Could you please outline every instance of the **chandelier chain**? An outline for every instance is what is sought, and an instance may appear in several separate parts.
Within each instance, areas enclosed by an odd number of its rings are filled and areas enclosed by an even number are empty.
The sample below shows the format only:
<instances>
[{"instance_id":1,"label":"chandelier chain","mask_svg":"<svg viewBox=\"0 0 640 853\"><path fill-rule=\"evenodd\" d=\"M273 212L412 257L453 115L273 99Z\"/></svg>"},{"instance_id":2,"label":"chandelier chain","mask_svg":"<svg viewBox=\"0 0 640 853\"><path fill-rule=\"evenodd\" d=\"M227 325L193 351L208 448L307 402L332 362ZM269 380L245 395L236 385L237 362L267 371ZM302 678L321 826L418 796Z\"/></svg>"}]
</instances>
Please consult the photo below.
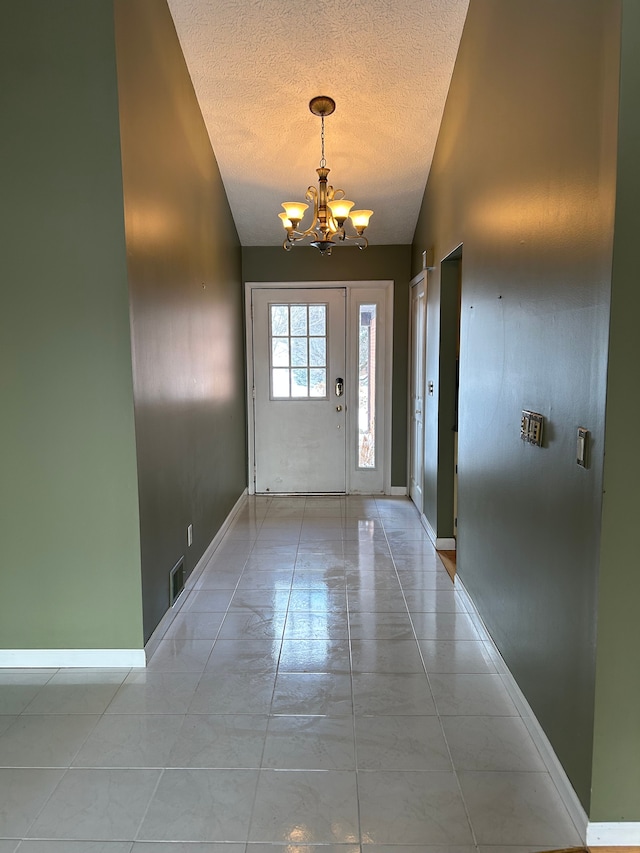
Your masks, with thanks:
<instances>
[{"instance_id":1,"label":"chandelier chain","mask_svg":"<svg viewBox=\"0 0 640 853\"><path fill-rule=\"evenodd\" d=\"M323 114L321 117L321 153L320 168L326 168L325 149L325 119Z\"/></svg>"}]
</instances>

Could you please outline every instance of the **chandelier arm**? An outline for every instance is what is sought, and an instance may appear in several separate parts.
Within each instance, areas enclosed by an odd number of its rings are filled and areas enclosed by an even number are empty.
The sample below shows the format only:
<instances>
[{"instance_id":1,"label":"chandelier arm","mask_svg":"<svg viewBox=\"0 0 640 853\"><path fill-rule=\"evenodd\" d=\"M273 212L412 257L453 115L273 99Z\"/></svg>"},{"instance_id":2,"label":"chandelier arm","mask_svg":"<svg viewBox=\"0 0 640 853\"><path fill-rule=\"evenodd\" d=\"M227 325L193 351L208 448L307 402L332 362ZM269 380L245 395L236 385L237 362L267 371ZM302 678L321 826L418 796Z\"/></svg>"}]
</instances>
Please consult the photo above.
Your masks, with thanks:
<instances>
[{"instance_id":1,"label":"chandelier arm","mask_svg":"<svg viewBox=\"0 0 640 853\"><path fill-rule=\"evenodd\" d=\"M310 185L305 194L305 198L313 204L313 218L309 227L305 230L304 235L309 236L315 234L315 230L318 222L318 193L316 187Z\"/></svg>"},{"instance_id":2,"label":"chandelier arm","mask_svg":"<svg viewBox=\"0 0 640 853\"><path fill-rule=\"evenodd\" d=\"M318 235L317 231L313 229L309 229L303 233L298 239L299 240L304 239L308 237L312 237L313 239L317 239Z\"/></svg>"},{"instance_id":3,"label":"chandelier arm","mask_svg":"<svg viewBox=\"0 0 640 853\"><path fill-rule=\"evenodd\" d=\"M343 239L355 242L359 249L363 249L367 248L368 244L368 240L365 236L356 234L355 235L351 235L345 232Z\"/></svg>"}]
</instances>

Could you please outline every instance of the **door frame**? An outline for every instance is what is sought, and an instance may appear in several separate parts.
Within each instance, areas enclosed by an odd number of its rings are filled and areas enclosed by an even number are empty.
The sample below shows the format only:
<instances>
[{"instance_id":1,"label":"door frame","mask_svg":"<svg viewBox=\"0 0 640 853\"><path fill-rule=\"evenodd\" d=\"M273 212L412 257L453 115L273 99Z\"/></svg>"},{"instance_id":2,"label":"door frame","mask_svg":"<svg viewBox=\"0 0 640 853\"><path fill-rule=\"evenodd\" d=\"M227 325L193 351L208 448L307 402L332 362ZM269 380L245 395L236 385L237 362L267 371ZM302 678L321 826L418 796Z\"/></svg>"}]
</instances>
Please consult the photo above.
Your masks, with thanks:
<instances>
[{"instance_id":1,"label":"door frame","mask_svg":"<svg viewBox=\"0 0 640 853\"><path fill-rule=\"evenodd\" d=\"M440 261L440 324L438 394L438 461L437 484L437 521L438 533L446 533L439 541L448 543L439 547L448 550L457 550L458 446L458 421L460 398L459 370L460 352L461 305L464 244L461 243Z\"/></svg>"},{"instance_id":2,"label":"door frame","mask_svg":"<svg viewBox=\"0 0 640 853\"><path fill-rule=\"evenodd\" d=\"M369 290L382 291L385 309L383 367L380 380L384 388L384 401L381 422L376 426L382 431L381 444L383 451L382 469L384 494L391 494L392 415L393 313L394 280L368 280L364 281L334 281L244 282L245 311L245 331L248 468L247 472L248 494L255 494L255 416L253 390L254 386L252 316L251 311L253 290L281 290L346 289L346 332L347 376L355 376L357 351L354 336L355 321L354 306L358 291ZM356 394L355 383L351 382L347 400L346 420L347 440L346 463L346 494L364 493L353 486L356 477L355 452L355 443L352 439L355 422L352 416Z\"/></svg>"},{"instance_id":3,"label":"door frame","mask_svg":"<svg viewBox=\"0 0 640 853\"><path fill-rule=\"evenodd\" d=\"M407 405L407 424L408 428L407 439L407 493L412 501L411 489L414 458L416 449L414 445L413 416L413 394L415 383L415 355L420 356L422 363L422 373L421 394L423 409L423 426L422 431L420 501L420 506L415 505L422 516L423 510L424 469L424 446L425 440L424 417L426 385L426 304L428 279L426 270L423 270L410 281L409 291L408 342L408 382ZM423 324L423 348L420 354L415 353L416 342L414 338L414 315L413 290L420 285L424 287Z\"/></svg>"}]
</instances>

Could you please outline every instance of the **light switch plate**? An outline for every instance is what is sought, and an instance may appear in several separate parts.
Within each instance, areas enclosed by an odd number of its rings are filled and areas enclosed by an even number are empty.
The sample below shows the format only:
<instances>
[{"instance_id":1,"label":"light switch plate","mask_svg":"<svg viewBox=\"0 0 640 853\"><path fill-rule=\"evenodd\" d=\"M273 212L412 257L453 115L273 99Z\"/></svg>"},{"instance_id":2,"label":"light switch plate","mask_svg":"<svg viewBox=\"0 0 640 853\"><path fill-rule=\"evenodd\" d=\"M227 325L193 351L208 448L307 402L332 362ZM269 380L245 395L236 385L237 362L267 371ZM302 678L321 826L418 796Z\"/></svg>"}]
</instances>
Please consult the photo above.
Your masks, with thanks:
<instances>
[{"instance_id":1,"label":"light switch plate","mask_svg":"<svg viewBox=\"0 0 640 853\"><path fill-rule=\"evenodd\" d=\"M576 460L579 467L587 468L588 456L589 430L579 427L577 431L577 443Z\"/></svg>"},{"instance_id":2,"label":"light switch plate","mask_svg":"<svg viewBox=\"0 0 640 853\"><path fill-rule=\"evenodd\" d=\"M538 446L542 447L543 430L544 418L542 414L528 410L522 410L520 430L520 436L523 441Z\"/></svg>"}]
</instances>

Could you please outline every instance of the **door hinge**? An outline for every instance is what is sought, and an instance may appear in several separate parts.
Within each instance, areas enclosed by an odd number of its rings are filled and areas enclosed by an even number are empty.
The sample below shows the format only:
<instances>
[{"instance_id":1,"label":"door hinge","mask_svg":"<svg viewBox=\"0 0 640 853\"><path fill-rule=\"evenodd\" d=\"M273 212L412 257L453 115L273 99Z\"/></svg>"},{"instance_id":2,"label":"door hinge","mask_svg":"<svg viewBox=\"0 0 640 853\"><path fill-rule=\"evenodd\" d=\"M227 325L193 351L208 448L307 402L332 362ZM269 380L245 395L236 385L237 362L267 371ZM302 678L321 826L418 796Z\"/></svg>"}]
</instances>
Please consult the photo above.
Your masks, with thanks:
<instances>
[{"instance_id":1,"label":"door hinge","mask_svg":"<svg viewBox=\"0 0 640 853\"><path fill-rule=\"evenodd\" d=\"M255 401L256 397L256 390L254 386L252 389L252 397Z\"/></svg>"}]
</instances>

